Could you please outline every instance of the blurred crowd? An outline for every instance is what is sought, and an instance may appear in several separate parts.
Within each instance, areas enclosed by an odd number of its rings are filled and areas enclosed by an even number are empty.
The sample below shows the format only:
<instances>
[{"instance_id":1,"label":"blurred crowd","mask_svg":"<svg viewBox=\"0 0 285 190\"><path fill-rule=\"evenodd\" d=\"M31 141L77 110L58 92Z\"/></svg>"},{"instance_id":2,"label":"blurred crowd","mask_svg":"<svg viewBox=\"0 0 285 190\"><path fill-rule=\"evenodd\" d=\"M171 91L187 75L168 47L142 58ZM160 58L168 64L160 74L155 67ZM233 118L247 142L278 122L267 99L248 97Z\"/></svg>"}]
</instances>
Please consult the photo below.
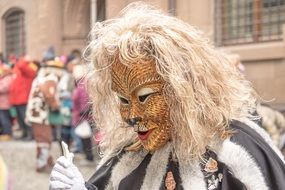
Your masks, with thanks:
<instances>
[{"instance_id":1,"label":"blurred crowd","mask_svg":"<svg viewBox=\"0 0 285 190\"><path fill-rule=\"evenodd\" d=\"M50 153L52 141L65 141L74 153L84 153L86 158L85 160L87 164L94 160L92 149L92 131L95 125L92 121L91 114L91 108L86 90L86 86L84 78L86 74L86 68L81 62L80 57L75 54L57 56L52 46L44 53L42 61L31 60L28 56L22 57L18 57L11 55L6 59L1 57L0 62L0 141L18 140L25 141L35 140L37 145L37 154L36 171L41 172L49 172L53 165L53 160Z\"/></svg>"},{"instance_id":2,"label":"blurred crowd","mask_svg":"<svg viewBox=\"0 0 285 190\"><path fill-rule=\"evenodd\" d=\"M256 113L256 115L260 117L260 126L262 126L267 132L270 136L274 143L282 152L285 156L285 118L284 116L285 112L283 113L271 107L269 104L261 102L258 106L257 104ZM245 67L242 63L238 54L229 54L229 58L234 65L240 72L244 74L245 72Z\"/></svg>"}]
</instances>

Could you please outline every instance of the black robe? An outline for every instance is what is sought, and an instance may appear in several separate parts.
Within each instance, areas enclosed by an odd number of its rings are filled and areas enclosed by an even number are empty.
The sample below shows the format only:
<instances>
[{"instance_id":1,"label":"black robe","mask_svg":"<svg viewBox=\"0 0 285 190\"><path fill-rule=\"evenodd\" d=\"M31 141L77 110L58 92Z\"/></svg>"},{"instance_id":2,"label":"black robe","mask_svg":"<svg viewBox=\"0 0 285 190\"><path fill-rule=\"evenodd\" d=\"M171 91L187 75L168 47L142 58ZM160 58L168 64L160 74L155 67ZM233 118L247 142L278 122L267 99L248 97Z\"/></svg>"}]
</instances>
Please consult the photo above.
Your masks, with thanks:
<instances>
[{"instance_id":1,"label":"black robe","mask_svg":"<svg viewBox=\"0 0 285 190\"><path fill-rule=\"evenodd\" d=\"M269 140L262 136L253 128L239 121L232 121L230 127L235 133L228 139L236 146L241 147L241 150L245 150L250 156L250 160L240 160L240 162L254 162L254 167L259 169L262 176L252 181L254 183L258 183L260 178L261 189L280 190L285 190L285 166L283 161L278 152L273 150L273 146L271 146L265 141ZM220 159L219 150L212 150L208 149L206 153L203 155L204 159L199 164L204 182L204 186L203 189L210 190L245 190L249 188L251 182L248 182L243 183L242 181L247 181L246 179L240 180L241 176L237 177L234 171L239 171L239 168L234 168L230 167ZM112 173L113 167L120 162L121 158L126 152L122 151L119 155L110 159L102 165L86 183L86 188L89 190L95 190L93 189L104 190L108 186ZM144 178L149 164L153 155L147 154L142 160L139 165L135 168L120 181L118 187L119 190L139 190L144 182ZM158 190L165 190L166 188L165 184L166 174L169 170L172 172L176 185L175 190L189 189L183 186L179 163L173 160L170 153L168 160L168 163L166 167L166 173L157 175L163 175ZM217 167L212 171L207 170L207 164L210 159L213 163L217 163ZM265 182L265 186L261 185ZM230 151L235 152L235 150L231 150Z\"/></svg>"}]
</instances>

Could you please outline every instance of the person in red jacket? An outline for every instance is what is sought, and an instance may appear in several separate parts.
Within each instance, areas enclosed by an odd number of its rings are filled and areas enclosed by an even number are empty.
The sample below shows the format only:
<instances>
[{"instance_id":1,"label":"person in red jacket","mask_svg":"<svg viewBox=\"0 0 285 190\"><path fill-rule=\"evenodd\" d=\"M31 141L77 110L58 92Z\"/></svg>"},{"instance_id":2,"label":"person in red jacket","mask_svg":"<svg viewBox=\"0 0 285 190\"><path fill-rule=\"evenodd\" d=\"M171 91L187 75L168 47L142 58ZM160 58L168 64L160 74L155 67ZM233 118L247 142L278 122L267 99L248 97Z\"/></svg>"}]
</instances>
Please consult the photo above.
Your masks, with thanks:
<instances>
[{"instance_id":1,"label":"person in red jacket","mask_svg":"<svg viewBox=\"0 0 285 190\"><path fill-rule=\"evenodd\" d=\"M2 129L0 137L0 141L3 141L10 140L12 136L12 128L11 117L9 111L10 107L9 98L9 87L12 81L12 71L6 64L2 63L2 65L0 62L0 130L2 126Z\"/></svg>"},{"instance_id":2,"label":"person in red jacket","mask_svg":"<svg viewBox=\"0 0 285 190\"><path fill-rule=\"evenodd\" d=\"M14 78L11 84L10 89L10 96L9 98L11 105L15 107L17 115L18 122L20 127L23 131L21 139L26 139L28 140L32 138L31 128L25 123L25 119L26 107L28 100L29 95L31 88L32 82L35 77L36 76L38 67L35 63L30 61L26 58L22 58L14 64L13 70L14 74Z\"/></svg>"}]
</instances>

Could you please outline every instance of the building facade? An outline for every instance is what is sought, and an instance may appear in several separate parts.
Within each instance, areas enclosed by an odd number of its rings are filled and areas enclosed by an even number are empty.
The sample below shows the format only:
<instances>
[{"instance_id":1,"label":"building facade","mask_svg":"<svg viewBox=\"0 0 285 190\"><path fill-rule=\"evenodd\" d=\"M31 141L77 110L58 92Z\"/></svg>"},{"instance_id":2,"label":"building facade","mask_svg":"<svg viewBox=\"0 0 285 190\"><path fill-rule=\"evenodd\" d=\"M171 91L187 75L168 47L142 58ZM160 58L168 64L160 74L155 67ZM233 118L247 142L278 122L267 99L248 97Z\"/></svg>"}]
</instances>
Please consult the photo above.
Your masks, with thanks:
<instances>
[{"instance_id":1,"label":"building facade","mask_svg":"<svg viewBox=\"0 0 285 190\"><path fill-rule=\"evenodd\" d=\"M11 54L14 54L18 56L29 55L31 58L41 60L44 52L51 46L54 46L57 54L67 54L71 52L78 53L82 51L86 44L88 33L90 30L90 0L9 0L0 0L0 14L1 18L0 31L0 52L6 57Z\"/></svg>"},{"instance_id":2,"label":"building facade","mask_svg":"<svg viewBox=\"0 0 285 190\"><path fill-rule=\"evenodd\" d=\"M197 1L191 0L146 0L144 1L158 6L203 31L205 35L211 39L217 47L228 52L239 55L242 63L245 65L245 77L250 80L262 99L269 104L278 109L285 112L285 0L201 0ZM107 0L106 5L107 18L114 17L123 7L134 1L130 0Z\"/></svg>"},{"instance_id":3,"label":"building facade","mask_svg":"<svg viewBox=\"0 0 285 190\"><path fill-rule=\"evenodd\" d=\"M245 66L245 75L252 83L254 87L265 101L272 105L285 106L285 0L201 0L197 1L191 0L145 0L145 2L155 5L185 21L199 28L208 37L214 42L216 46L222 49L239 55L242 62ZM116 16L121 9L135 0L18 0L0 0L0 14L1 18L0 31L0 51L6 56L11 53L20 54L27 54L36 59L41 59L44 51L51 45L55 47L57 54L66 54L72 52L82 52L88 41L88 34L93 23Z\"/></svg>"}]
</instances>

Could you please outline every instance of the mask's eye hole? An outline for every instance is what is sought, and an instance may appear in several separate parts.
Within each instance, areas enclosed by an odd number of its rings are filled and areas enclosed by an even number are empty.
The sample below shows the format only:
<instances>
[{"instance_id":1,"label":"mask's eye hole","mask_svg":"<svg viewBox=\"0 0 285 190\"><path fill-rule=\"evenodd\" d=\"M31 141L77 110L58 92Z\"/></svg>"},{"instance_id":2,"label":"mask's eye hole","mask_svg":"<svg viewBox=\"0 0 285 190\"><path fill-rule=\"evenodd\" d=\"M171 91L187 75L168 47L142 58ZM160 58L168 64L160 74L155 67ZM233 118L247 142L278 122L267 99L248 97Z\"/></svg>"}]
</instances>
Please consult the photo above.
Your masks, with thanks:
<instances>
[{"instance_id":1,"label":"mask's eye hole","mask_svg":"<svg viewBox=\"0 0 285 190\"><path fill-rule=\"evenodd\" d=\"M147 95L140 96L138 97L140 102L142 102L142 103L146 101L146 99L152 94L145 94Z\"/></svg>"},{"instance_id":2,"label":"mask's eye hole","mask_svg":"<svg viewBox=\"0 0 285 190\"><path fill-rule=\"evenodd\" d=\"M142 88L138 91L137 95L140 102L142 103L147 102L145 101L149 98L148 97L154 93L156 92L152 89L150 88Z\"/></svg>"},{"instance_id":3,"label":"mask's eye hole","mask_svg":"<svg viewBox=\"0 0 285 190\"><path fill-rule=\"evenodd\" d=\"M129 100L126 98L119 95L118 96L119 99L121 104L124 105L129 105Z\"/></svg>"}]
</instances>

